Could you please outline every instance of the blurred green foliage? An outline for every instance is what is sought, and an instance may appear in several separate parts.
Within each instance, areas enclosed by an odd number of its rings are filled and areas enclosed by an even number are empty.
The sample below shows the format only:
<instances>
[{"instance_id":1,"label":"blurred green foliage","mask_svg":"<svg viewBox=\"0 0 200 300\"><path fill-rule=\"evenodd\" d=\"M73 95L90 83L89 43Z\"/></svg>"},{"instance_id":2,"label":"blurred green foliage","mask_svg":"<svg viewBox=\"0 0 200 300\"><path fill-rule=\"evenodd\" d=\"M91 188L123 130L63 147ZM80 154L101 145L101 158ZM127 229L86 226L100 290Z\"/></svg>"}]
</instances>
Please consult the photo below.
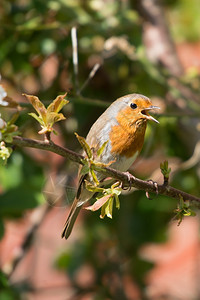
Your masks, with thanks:
<instances>
[{"instance_id":1,"label":"blurred green foliage","mask_svg":"<svg viewBox=\"0 0 200 300\"><path fill-rule=\"evenodd\" d=\"M200 29L200 19L199 21L200 7L199 2L200 1L196 0L191 1L189 6L187 0L183 0L179 1L171 1L172 7L173 7L172 11L170 8L168 15L172 33L175 39L180 42L185 41L189 41L194 42L199 40Z\"/></svg>"},{"instance_id":2,"label":"blurred green foliage","mask_svg":"<svg viewBox=\"0 0 200 300\"><path fill-rule=\"evenodd\" d=\"M197 118L190 118L187 124L188 115L179 115L173 103L164 102L167 93L183 98L180 90L169 85L169 72L160 65L151 63L146 56L142 38L142 19L129 1L108 1L48 0L44 1L34 0L1 0L0 15L0 70L2 78L7 86L7 93L22 102L21 93L34 94L45 101L53 99L62 92L69 91L70 104L63 110L65 115L70 117L64 122L60 122L58 131L66 141L65 145L71 149L79 150L77 141L72 132L76 131L82 136L86 136L88 129L108 104L120 96L135 92L159 99L165 108L166 115L158 117L160 126L149 125L142 154L143 159L150 157L155 153L160 153L163 159L177 159L181 161L187 160L192 154L196 140L197 129ZM165 239L167 226L172 217L176 204L174 200L161 196L152 196L153 200L147 199L143 191L138 191L120 198L121 208L113 211L113 219L99 220L99 212L88 213L85 220L83 237L67 251L58 256L55 262L56 268L66 270L72 281L77 271L86 261L94 267L96 278L95 285L96 299L127 299L116 290L114 295L108 286L102 285L103 277L114 271L120 279L126 273L143 289L145 273L153 266L139 258L138 251L146 242L160 242ZM4 236L4 218L19 218L28 210L38 206L44 201L42 194L45 178L44 172L48 166L29 153L22 150L13 153L6 166L0 166L0 238ZM200 8L198 0L184 1L164 1L174 38L178 41L196 41L199 37L200 20L199 18ZM79 66L79 88L83 85L95 64L99 63L101 67L79 96L74 87L74 78L72 58L71 27L76 25L78 34ZM199 177L196 166L187 170L176 171L171 182L176 187L193 194L199 194ZM26 115L31 110L26 108L21 113L17 123L23 135L34 137L38 129L33 120ZM18 299L1 273L0 284L4 287L0 293L0 299ZM195 75L181 79L183 83L192 88L198 90L199 77ZM136 175L146 178L160 165L158 160L148 172L144 163ZM184 99L184 105L190 108L192 112L199 113L199 108L189 99ZM190 124L195 128L189 143L185 133ZM13 113L2 108L2 116L8 120ZM59 169L66 170L69 163L65 163ZM101 105L95 100L102 100Z\"/></svg>"},{"instance_id":3,"label":"blurred green foliage","mask_svg":"<svg viewBox=\"0 0 200 300\"><path fill-rule=\"evenodd\" d=\"M0 271L0 300L11 300L16 299L16 300L20 299L19 295L15 289L11 288L8 280L4 274Z\"/></svg>"},{"instance_id":4,"label":"blurred green foliage","mask_svg":"<svg viewBox=\"0 0 200 300\"><path fill-rule=\"evenodd\" d=\"M20 217L25 210L33 208L40 204L44 201L43 197L41 193L44 183L44 179L42 169L39 165L37 165L28 157L19 153L14 153L11 157L6 166L0 166L0 179L2 192L0 198L0 216L2 217L9 216Z\"/></svg>"}]
</instances>

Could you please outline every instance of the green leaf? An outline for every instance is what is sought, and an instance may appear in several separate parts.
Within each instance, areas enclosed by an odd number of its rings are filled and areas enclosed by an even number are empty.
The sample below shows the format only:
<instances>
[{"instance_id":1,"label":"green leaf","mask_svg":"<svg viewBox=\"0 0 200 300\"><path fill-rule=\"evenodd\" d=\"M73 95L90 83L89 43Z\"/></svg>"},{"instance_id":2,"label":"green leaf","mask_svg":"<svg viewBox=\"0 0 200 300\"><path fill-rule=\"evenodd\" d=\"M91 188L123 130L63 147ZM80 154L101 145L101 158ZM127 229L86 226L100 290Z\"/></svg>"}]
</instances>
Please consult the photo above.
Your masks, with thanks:
<instances>
[{"instance_id":1,"label":"green leaf","mask_svg":"<svg viewBox=\"0 0 200 300\"><path fill-rule=\"evenodd\" d=\"M105 217L106 213L105 209L106 211L106 204L105 204L101 207L101 211L100 218L103 219Z\"/></svg>"},{"instance_id":2,"label":"green leaf","mask_svg":"<svg viewBox=\"0 0 200 300\"><path fill-rule=\"evenodd\" d=\"M190 207L190 202L188 201L184 201L182 196L180 194L179 197L179 203L175 211L176 215L175 213L175 219L178 220L178 226L180 225L185 215L186 216L196 216L196 214Z\"/></svg>"},{"instance_id":3,"label":"green leaf","mask_svg":"<svg viewBox=\"0 0 200 300\"><path fill-rule=\"evenodd\" d=\"M27 113L34 118L42 125L44 125L44 122L42 118L40 117L42 116L38 116L34 113Z\"/></svg>"},{"instance_id":4,"label":"green leaf","mask_svg":"<svg viewBox=\"0 0 200 300\"><path fill-rule=\"evenodd\" d=\"M114 194L116 195L114 195L116 203L116 208L119 209L120 209L120 203L118 195Z\"/></svg>"},{"instance_id":5,"label":"green leaf","mask_svg":"<svg viewBox=\"0 0 200 300\"><path fill-rule=\"evenodd\" d=\"M60 113L59 114L55 112L47 112L46 117L46 123L48 127L49 125L50 129L54 124L55 123L62 120L67 119L62 115L64 114Z\"/></svg>"},{"instance_id":6,"label":"green leaf","mask_svg":"<svg viewBox=\"0 0 200 300\"><path fill-rule=\"evenodd\" d=\"M93 185L87 181L85 182L86 184L86 189L91 192L95 193L98 192L103 193L104 192L104 188L97 187L96 185Z\"/></svg>"},{"instance_id":7,"label":"green leaf","mask_svg":"<svg viewBox=\"0 0 200 300\"><path fill-rule=\"evenodd\" d=\"M168 161L166 160L162 163L160 163L160 166L161 172L166 179L168 179L171 171L171 168L168 167Z\"/></svg>"},{"instance_id":8,"label":"green leaf","mask_svg":"<svg viewBox=\"0 0 200 300\"><path fill-rule=\"evenodd\" d=\"M53 127L54 123L65 119L64 115L62 113L58 113L62 108L65 105L70 101L64 99L66 95L59 96L49 105L47 109L45 108L44 104L40 101L38 97L32 95L28 95L24 94L37 112L38 116L34 113L28 113L39 122L42 128L43 129L38 132L40 134L44 134L48 132L54 132Z\"/></svg>"},{"instance_id":9,"label":"green leaf","mask_svg":"<svg viewBox=\"0 0 200 300\"><path fill-rule=\"evenodd\" d=\"M107 203L105 211L107 216L107 217L112 218L113 206L113 196L111 196Z\"/></svg>"},{"instance_id":10,"label":"green leaf","mask_svg":"<svg viewBox=\"0 0 200 300\"><path fill-rule=\"evenodd\" d=\"M113 195L109 195L109 198L106 203L102 206L101 211L100 219L101 217L102 219L106 216L110 218L112 218L113 204Z\"/></svg>"},{"instance_id":11,"label":"green leaf","mask_svg":"<svg viewBox=\"0 0 200 300\"><path fill-rule=\"evenodd\" d=\"M21 133L18 131L18 127L14 124L13 124L16 120L17 119L19 114L17 113L12 116L11 120L6 123L3 119L0 118L1 123L0 134L0 140L5 142L7 143L11 143L13 139L13 136L19 135Z\"/></svg>"},{"instance_id":12,"label":"green leaf","mask_svg":"<svg viewBox=\"0 0 200 300\"><path fill-rule=\"evenodd\" d=\"M81 146L85 152L88 158L91 159L92 157L92 152L89 145L88 144L85 139L86 138L79 136L76 132L75 135L79 142Z\"/></svg>"},{"instance_id":13,"label":"green leaf","mask_svg":"<svg viewBox=\"0 0 200 300\"><path fill-rule=\"evenodd\" d=\"M69 103L69 101L64 99L66 97L67 93L66 93L63 95L56 96L58 97L48 106L47 111L49 112L53 112L58 113L65 105Z\"/></svg>"},{"instance_id":14,"label":"green leaf","mask_svg":"<svg viewBox=\"0 0 200 300\"><path fill-rule=\"evenodd\" d=\"M90 169L87 160L86 162L82 167L80 173L81 175L85 175L88 174Z\"/></svg>"},{"instance_id":15,"label":"green leaf","mask_svg":"<svg viewBox=\"0 0 200 300\"><path fill-rule=\"evenodd\" d=\"M38 113L39 115L44 116L46 111L46 109L44 105L39 99L37 96L32 95L22 94L25 95L31 104Z\"/></svg>"},{"instance_id":16,"label":"green leaf","mask_svg":"<svg viewBox=\"0 0 200 300\"><path fill-rule=\"evenodd\" d=\"M108 142L107 140L106 142L104 142L102 146L97 150L97 156L99 157L103 152Z\"/></svg>"},{"instance_id":17,"label":"green leaf","mask_svg":"<svg viewBox=\"0 0 200 300\"><path fill-rule=\"evenodd\" d=\"M99 180L98 182L97 176L95 172L92 168L90 168L90 172L89 172L93 180L96 185L99 185Z\"/></svg>"},{"instance_id":18,"label":"green leaf","mask_svg":"<svg viewBox=\"0 0 200 300\"><path fill-rule=\"evenodd\" d=\"M86 182L86 187L90 192L95 193L102 193L95 198L97 199L94 204L88 207L85 208L92 211L95 211L101 208L101 213L100 218L105 218L103 217L107 216L110 218L112 218L113 207L113 203L115 199L116 207L116 208L120 208L119 196L121 192L121 188L119 186L120 183L118 182L114 183L111 187L112 188L102 188L95 186L88 182Z\"/></svg>"}]
</instances>

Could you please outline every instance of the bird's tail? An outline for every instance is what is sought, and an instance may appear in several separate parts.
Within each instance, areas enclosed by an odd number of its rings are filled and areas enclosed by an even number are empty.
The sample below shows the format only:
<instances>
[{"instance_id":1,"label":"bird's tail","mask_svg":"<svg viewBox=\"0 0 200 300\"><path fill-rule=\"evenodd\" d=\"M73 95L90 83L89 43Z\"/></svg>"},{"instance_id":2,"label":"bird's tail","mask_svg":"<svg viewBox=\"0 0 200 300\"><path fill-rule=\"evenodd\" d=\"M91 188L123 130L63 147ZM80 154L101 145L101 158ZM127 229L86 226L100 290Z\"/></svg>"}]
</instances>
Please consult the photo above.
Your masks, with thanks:
<instances>
[{"instance_id":1,"label":"bird's tail","mask_svg":"<svg viewBox=\"0 0 200 300\"><path fill-rule=\"evenodd\" d=\"M83 204L83 202L80 202L79 199L76 198L74 201L69 214L65 223L64 226L61 236L63 238L67 239L70 235L72 231L74 224L81 209Z\"/></svg>"}]
</instances>

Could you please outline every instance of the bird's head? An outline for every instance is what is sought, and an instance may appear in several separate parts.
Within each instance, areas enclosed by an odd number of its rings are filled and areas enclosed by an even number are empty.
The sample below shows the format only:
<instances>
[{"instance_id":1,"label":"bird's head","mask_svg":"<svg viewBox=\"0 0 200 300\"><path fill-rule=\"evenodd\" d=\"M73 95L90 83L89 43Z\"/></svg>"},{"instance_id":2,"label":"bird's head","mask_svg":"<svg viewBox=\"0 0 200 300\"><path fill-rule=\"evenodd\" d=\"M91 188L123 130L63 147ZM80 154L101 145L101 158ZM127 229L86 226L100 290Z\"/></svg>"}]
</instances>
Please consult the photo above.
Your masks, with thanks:
<instances>
[{"instance_id":1,"label":"bird's head","mask_svg":"<svg viewBox=\"0 0 200 300\"><path fill-rule=\"evenodd\" d=\"M149 120L159 123L154 117L149 114L150 111L155 109L159 109L159 107L153 105L150 99L142 95L138 94L131 94L120 98L116 101L118 113L117 114L119 117L124 119L131 125L137 125L146 124L146 121Z\"/></svg>"}]
</instances>

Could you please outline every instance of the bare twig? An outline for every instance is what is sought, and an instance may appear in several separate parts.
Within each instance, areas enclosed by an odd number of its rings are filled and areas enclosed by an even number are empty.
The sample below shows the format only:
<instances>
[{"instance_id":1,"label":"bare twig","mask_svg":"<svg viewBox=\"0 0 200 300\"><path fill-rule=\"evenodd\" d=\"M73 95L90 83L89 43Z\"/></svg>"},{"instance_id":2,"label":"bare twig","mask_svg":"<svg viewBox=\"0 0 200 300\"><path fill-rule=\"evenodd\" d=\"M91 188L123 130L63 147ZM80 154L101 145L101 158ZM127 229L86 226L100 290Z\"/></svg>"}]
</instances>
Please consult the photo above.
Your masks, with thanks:
<instances>
[{"instance_id":1,"label":"bare twig","mask_svg":"<svg viewBox=\"0 0 200 300\"><path fill-rule=\"evenodd\" d=\"M66 157L71 160L80 164L81 164L81 159L85 158L81 155L73 151L63 147L57 145L51 141L49 142L36 140L25 138L19 137L21 136L17 136L13 138L13 140L12 144L21 147L28 147L33 148L50 151L55 153L61 156Z\"/></svg>"},{"instance_id":2,"label":"bare twig","mask_svg":"<svg viewBox=\"0 0 200 300\"><path fill-rule=\"evenodd\" d=\"M183 200L188 200L192 204L200 208L200 198L197 197L177 189L170 186L160 185L156 184L157 188L155 190L155 184L150 181L145 181L131 176L131 186L139 190L143 190L147 192L157 193L171 197L175 199L179 199L181 194ZM65 157L77 163L82 164L83 156L75 152L63 147L56 145L52 141L48 143L41 141L29 139L16 136L13 140L12 144L21 147L29 147L44 150L50 151L56 153L61 156ZM104 167L100 172L104 173L105 175L116 179L122 181L124 186L130 186L130 177L125 173L116 170L109 167Z\"/></svg>"},{"instance_id":3,"label":"bare twig","mask_svg":"<svg viewBox=\"0 0 200 300\"><path fill-rule=\"evenodd\" d=\"M144 43L146 47L147 54L150 60L156 62L161 62L166 68L170 70L171 74L178 76L183 75L183 68L178 58L177 54L175 50L175 46L170 34L165 17L164 10L161 1L157 0L148 0L150 1L142 0L138 0L136 1L139 14L143 17L143 24L142 22L143 30L143 35Z\"/></svg>"},{"instance_id":4,"label":"bare twig","mask_svg":"<svg viewBox=\"0 0 200 300\"><path fill-rule=\"evenodd\" d=\"M77 35L77 31L76 27L72 27L71 32L72 45L73 55L73 64L74 68L75 82L76 93L79 94L79 88L78 71L78 44Z\"/></svg>"},{"instance_id":5,"label":"bare twig","mask_svg":"<svg viewBox=\"0 0 200 300\"><path fill-rule=\"evenodd\" d=\"M99 68L100 68L100 64L98 63L96 63L89 74L88 78L86 80L80 89L79 92L80 93L83 91L90 81L95 75Z\"/></svg>"},{"instance_id":6,"label":"bare twig","mask_svg":"<svg viewBox=\"0 0 200 300\"><path fill-rule=\"evenodd\" d=\"M200 159L200 142L199 140L196 144L193 154L188 160L184 162L180 165L180 169L185 170L189 169L193 167L199 163Z\"/></svg>"}]
</instances>

